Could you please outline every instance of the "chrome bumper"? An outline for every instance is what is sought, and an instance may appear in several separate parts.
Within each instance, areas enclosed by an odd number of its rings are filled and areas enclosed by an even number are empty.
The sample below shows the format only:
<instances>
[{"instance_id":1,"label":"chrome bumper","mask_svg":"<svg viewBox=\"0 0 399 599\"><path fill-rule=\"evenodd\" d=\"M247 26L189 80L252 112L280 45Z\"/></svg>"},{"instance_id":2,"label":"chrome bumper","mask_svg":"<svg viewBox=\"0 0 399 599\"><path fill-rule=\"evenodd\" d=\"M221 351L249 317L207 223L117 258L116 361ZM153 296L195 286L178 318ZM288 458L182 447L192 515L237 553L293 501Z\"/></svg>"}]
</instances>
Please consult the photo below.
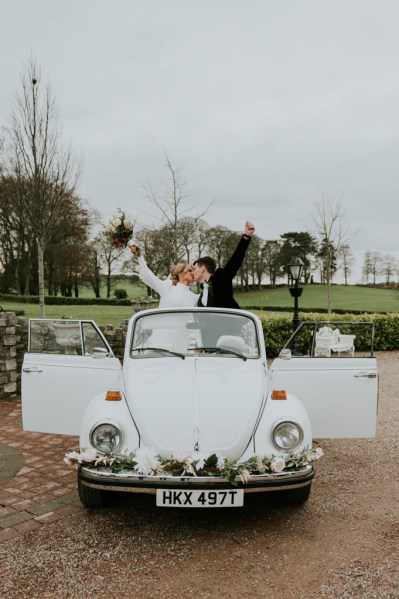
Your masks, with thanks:
<instances>
[{"instance_id":1,"label":"chrome bumper","mask_svg":"<svg viewBox=\"0 0 399 599\"><path fill-rule=\"evenodd\" d=\"M209 476L202 477L198 476L151 476L135 474L131 470L127 470L115 473L106 468L99 469L86 466L80 466L78 475L81 483L88 487L105 490L136 493L146 493L155 494L157 489L230 489L234 487L226 478ZM277 491L303 487L311 483L315 473L313 466L310 464L296 470L277 473L271 473L252 475L249 481L244 484L237 476L236 487L244 489L245 493Z\"/></svg>"}]
</instances>

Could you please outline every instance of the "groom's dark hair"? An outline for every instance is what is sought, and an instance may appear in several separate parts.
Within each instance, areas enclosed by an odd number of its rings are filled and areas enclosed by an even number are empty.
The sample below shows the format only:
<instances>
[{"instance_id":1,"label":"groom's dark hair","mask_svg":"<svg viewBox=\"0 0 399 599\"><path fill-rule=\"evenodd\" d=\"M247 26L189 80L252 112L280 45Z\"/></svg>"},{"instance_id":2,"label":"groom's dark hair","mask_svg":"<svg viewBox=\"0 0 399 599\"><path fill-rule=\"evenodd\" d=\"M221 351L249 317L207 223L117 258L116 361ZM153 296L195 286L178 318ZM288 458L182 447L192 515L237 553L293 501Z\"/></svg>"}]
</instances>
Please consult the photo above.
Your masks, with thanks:
<instances>
[{"instance_id":1,"label":"groom's dark hair","mask_svg":"<svg viewBox=\"0 0 399 599\"><path fill-rule=\"evenodd\" d=\"M197 264L200 266L204 266L206 269L210 274L214 274L215 271L217 266L216 262L213 258L209 256L205 256L205 257L198 258L198 259L194 261L194 265Z\"/></svg>"}]
</instances>

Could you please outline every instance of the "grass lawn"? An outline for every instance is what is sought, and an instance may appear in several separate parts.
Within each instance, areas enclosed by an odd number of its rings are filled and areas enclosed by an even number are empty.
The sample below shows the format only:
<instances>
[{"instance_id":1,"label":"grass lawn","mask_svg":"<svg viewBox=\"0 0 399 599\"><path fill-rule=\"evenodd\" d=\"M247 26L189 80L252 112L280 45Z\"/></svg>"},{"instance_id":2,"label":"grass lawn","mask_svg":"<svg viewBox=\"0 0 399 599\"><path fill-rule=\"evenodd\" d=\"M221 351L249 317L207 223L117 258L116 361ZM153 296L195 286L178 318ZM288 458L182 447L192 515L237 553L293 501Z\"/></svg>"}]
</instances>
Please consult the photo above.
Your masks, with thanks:
<instances>
[{"instance_id":1,"label":"grass lawn","mask_svg":"<svg viewBox=\"0 0 399 599\"><path fill-rule=\"evenodd\" d=\"M114 282L111 288L111 298L115 298L114 289L125 289L129 298L144 298L147 294L146 287L142 282L137 283L128 278L122 280ZM85 298L92 298L95 296L93 291L91 287L85 286L79 286L79 293L80 297ZM106 298L106 288L103 281L100 286L100 293L102 298Z\"/></svg>"},{"instance_id":2,"label":"grass lawn","mask_svg":"<svg viewBox=\"0 0 399 599\"><path fill-rule=\"evenodd\" d=\"M333 308L347 310L360 310L376 312L399 312L399 291L387 289L337 285L332 287L332 298ZM117 327L122 320L130 317L134 311L131 306L102 306L90 305L86 306L48 305L46 309L46 317L51 318L57 318L68 317L78 319L91 319L101 325L112 324ZM271 311L276 307L293 307L293 299L290 295L287 287L282 287L275 289L269 289L234 294L241 307L252 305L262 306ZM319 285L304 286L303 294L299 300L299 310L302 307L317 310L327 307L327 286ZM0 300L1 305L5 311L24 311L25 317L39 317L39 304L25 304ZM126 289L130 298L138 298L145 296L145 288L124 282L117 286ZM85 297L94 297L89 294ZM104 292L101 297L106 297ZM86 296L82 293L82 297Z\"/></svg>"},{"instance_id":3,"label":"grass lawn","mask_svg":"<svg viewBox=\"0 0 399 599\"><path fill-rule=\"evenodd\" d=\"M370 288L355 286L332 285L332 309L359 310L377 312L399 312L399 291L390 289ZM293 307L294 300L290 295L287 287L280 287L276 289L268 289L234 294L241 307L252 305L262 306L272 310L275 307ZM323 285L304 286L302 295L299 299L299 307L314 309L327 308L327 287Z\"/></svg>"},{"instance_id":4,"label":"grass lawn","mask_svg":"<svg viewBox=\"0 0 399 599\"><path fill-rule=\"evenodd\" d=\"M133 308L129 306L110 306L88 305L79 306L79 305L64 306L60 305L50 305L46 307L46 318L61 318L66 317L74 319L85 319L94 320L97 324L102 325L111 324L115 327L119 325L121 321L132 316L133 312ZM34 318L39 318L39 304L25 304L14 302L6 302L2 299L0 302L4 311L23 311L25 317Z\"/></svg>"}]
</instances>

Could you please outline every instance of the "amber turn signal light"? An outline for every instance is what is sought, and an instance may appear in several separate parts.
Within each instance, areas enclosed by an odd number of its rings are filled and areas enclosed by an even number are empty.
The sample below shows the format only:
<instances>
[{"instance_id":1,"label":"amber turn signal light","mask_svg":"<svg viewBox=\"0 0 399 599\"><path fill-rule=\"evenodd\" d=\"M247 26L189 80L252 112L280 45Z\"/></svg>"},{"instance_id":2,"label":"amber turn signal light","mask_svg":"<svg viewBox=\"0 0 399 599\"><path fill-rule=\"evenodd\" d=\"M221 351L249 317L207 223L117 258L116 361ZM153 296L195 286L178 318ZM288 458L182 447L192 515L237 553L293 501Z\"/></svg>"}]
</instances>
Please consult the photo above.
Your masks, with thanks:
<instances>
[{"instance_id":1,"label":"amber turn signal light","mask_svg":"<svg viewBox=\"0 0 399 599\"><path fill-rule=\"evenodd\" d=\"M108 390L106 394L106 395L105 399L109 401L119 401L122 399L122 395L120 391L110 390Z\"/></svg>"},{"instance_id":2,"label":"amber turn signal light","mask_svg":"<svg viewBox=\"0 0 399 599\"><path fill-rule=\"evenodd\" d=\"M271 398L274 400L286 400L287 398L286 391L284 390L278 389L274 389L273 391L272 389Z\"/></svg>"}]
</instances>

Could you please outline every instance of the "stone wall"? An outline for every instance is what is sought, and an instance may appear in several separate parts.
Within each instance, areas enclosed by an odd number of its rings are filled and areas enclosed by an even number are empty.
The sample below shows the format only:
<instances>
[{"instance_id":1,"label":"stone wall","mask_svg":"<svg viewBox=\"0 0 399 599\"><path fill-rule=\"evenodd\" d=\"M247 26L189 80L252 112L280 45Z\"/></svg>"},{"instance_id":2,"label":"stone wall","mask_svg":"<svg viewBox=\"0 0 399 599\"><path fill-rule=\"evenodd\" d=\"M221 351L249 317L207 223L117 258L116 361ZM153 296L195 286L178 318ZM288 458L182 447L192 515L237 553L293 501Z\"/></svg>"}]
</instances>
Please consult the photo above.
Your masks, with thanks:
<instances>
[{"instance_id":1,"label":"stone wall","mask_svg":"<svg viewBox=\"0 0 399 599\"><path fill-rule=\"evenodd\" d=\"M0 397L4 396L9 397L17 394L17 381L18 379L17 367L16 330L17 320L15 314L10 312L0 312Z\"/></svg>"},{"instance_id":2,"label":"stone wall","mask_svg":"<svg viewBox=\"0 0 399 599\"><path fill-rule=\"evenodd\" d=\"M28 318L17 317L13 312L0 312L0 399L3 398L13 397L20 394L21 390L21 374L24 355L28 347ZM123 359L126 335L128 320L121 322L121 326L115 329L110 324L105 327L100 327L116 356L122 361Z\"/></svg>"},{"instance_id":3,"label":"stone wall","mask_svg":"<svg viewBox=\"0 0 399 599\"><path fill-rule=\"evenodd\" d=\"M124 353L126 336L128 320L124 320L118 328L114 329L112 326L108 325L105 327L100 327L100 328L112 349L115 355L123 362Z\"/></svg>"},{"instance_id":4,"label":"stone wall","mask_svg":"<svg viewBox=\"0 0 399 599\"><path fill-rule=\"evenodd\" d=\"M17 369L17 394L20 395L21 391L21 374L24 355L27 350L28 346L28 318L17 317L16 322L16 347ZM1 398L1 391L0 396Z\"/></svg>"}]
</instances>

